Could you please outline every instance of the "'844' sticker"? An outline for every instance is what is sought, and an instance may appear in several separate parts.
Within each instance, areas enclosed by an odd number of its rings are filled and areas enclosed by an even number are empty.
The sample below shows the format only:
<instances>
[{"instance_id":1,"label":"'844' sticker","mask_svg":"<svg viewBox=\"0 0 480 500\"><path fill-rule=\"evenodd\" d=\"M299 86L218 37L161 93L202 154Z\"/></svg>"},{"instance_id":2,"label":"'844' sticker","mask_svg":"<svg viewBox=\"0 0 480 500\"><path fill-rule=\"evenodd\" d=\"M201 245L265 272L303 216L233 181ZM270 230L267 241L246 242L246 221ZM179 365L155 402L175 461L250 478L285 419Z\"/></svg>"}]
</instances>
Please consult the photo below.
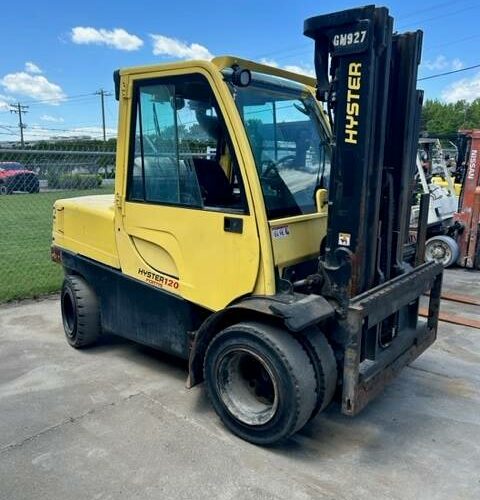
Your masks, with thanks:
<instances>
[{"instance_id":1,"label":"'844' sticker","mask_svg":"<svg viewBox=\"0 0 480 500\"><path fill-rule=\"evenodd\" d=\"M284 225L286 226L280 226L272 228L272 235L274 239L284 238L288 237L290 233L288 225Z\"/></svg>"}]
</instances>

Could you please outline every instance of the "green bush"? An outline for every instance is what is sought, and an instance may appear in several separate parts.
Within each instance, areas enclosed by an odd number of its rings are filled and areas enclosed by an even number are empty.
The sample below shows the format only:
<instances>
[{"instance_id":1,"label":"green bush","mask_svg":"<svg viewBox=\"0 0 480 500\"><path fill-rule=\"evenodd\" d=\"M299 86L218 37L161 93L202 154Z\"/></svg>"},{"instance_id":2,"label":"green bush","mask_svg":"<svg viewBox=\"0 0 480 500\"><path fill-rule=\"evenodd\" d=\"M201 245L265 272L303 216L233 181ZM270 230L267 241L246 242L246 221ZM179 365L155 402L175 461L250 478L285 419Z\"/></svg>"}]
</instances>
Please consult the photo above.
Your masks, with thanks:
<instances>
[{"instance_id":1,"label":"green bush","mask_svg":"<svg viewBox=\"0 0 480 500\"><path fill-rule=\"evenodd\" d=\"M49 170L47 173L46 177L48 186L48 188L53 189L58 189L59 187L59 181L60 175L58 171L53 170Z\"/></svg>"},{"instance_id":2,"label":"green bush","mask_svg":"<svg viewBox=\"0 0 480 500\"><path fill-rule=\"evenodd\" d=\"M47 175L48 187L54 189L92 189L99 188L102 183L102 179L99 175L89 174L63 174L59 175L55 173Z\"/></svg>"}]
</instances>

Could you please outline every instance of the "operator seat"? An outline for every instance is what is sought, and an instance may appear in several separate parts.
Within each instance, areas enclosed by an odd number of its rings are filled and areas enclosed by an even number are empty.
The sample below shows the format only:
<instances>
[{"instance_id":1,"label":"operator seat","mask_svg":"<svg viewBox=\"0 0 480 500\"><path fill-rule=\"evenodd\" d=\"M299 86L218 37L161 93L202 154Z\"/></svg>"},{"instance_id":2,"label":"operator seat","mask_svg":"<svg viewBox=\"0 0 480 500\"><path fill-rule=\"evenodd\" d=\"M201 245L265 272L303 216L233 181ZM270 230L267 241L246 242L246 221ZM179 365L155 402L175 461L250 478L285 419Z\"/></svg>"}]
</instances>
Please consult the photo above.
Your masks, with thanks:
<instances>
[{"instance_id":1,"label":"operator seat","mask_svg":"<svg viewBox=\"0 0 480 500\"><path fill-rule=\"evenodd\" d=\"M233 187L230 183L222 167L217 161L201 158L194 158L194 164L196 173L204 201L204 205L209 206L231 206L233 202Z\"/></svg>"}]
</instances>

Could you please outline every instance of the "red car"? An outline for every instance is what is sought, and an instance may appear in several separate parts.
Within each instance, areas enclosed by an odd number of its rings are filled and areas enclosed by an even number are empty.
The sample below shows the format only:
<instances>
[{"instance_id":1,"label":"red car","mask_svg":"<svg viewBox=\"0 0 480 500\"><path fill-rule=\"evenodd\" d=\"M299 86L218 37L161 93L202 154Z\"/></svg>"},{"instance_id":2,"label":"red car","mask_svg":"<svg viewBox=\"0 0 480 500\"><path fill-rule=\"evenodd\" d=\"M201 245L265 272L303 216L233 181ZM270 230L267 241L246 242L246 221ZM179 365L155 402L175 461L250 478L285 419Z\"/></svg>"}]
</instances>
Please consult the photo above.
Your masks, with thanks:
<instances>
[{"instance_id":1,"label":"red car","mask_svg":"<svg viewBox=\"0 0 480 500\"><path fill-rule=\"evenodd\" d=\"M22 191L32 193L39 193L39 182L38 175L34 172L25 168L25 166L18 162L0 162L0 195L10 194L14 191Z\"/></svg>"}]
</instances>

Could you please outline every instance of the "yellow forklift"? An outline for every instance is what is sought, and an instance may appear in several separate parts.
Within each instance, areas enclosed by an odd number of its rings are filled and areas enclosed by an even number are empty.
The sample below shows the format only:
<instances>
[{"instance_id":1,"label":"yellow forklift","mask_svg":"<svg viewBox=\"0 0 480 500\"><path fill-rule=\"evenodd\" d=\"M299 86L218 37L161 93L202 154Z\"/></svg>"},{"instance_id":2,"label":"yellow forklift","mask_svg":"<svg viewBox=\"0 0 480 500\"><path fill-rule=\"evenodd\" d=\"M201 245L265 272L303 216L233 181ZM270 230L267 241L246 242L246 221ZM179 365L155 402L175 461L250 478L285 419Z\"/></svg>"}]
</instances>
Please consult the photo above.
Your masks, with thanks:
<instances>
[{"instance_id":1,"label":"yellow forklift","mask_svg":"<svg viewBox=\"0 0 480 500\"><path fill-rule=\"evenodd\" d=\"M369 6L307 19L304 33L315 41L316 79L234 57L121 69L114 74L119 117L115 194L58 200L54 207L52 259L62 264L65 274L60 303L66 339L75 349L92 345L103 332L118 334L189 360L188 387L205 380L207 392L220 419L233 433L252 443L268 445L294 434L338 395L342 413L354 416L405 366L429 347L436 337L443 266L434 262L422 264L429 199L423 200L413 264L404 260L422 93L415 89L421 49L422 32L393 34L393 20L386 9ZM418 318L419 298L429 291L428 319Z\"/></svg>"}]
</instances>

